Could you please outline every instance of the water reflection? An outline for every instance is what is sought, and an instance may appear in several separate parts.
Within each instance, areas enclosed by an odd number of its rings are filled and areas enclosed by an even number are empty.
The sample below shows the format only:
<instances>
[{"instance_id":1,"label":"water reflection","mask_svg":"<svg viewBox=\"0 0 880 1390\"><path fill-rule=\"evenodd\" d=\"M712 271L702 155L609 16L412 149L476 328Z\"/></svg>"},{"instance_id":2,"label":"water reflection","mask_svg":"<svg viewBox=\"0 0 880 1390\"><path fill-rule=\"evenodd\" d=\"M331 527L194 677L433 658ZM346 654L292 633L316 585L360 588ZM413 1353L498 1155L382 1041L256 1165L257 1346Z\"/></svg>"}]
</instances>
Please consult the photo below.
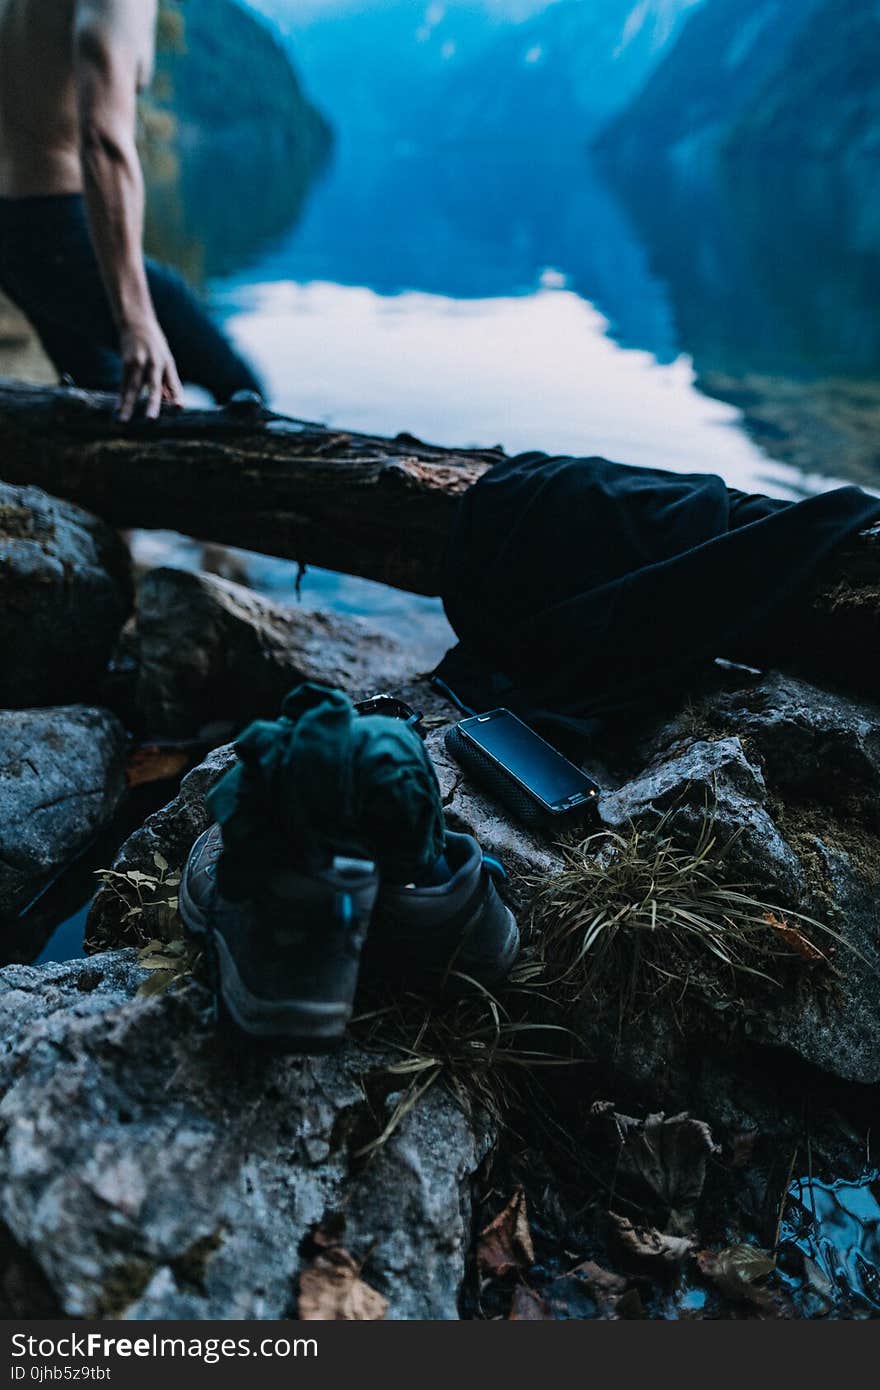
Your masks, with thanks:
<instances>
[{"instance_id":1,"label":"water reflection","mask_svg":"<svg viewBox=\"0 0 880 1390\"><path fill-rule=\"evenodd\" d=\"M856 1181L841 1180L826 1182L805 1176L790 1187L786 1218L782 1232L785 1245L797 1247L804 1259L802 1280L813 1292L833 1303L857 1301L880 1311L880 1174L873 1168Z\"/></svg>"},{"instance_id":2,"label":"water reflection","mask_svg":"<svg viewBox=\"0 0 880 1390\"><path fill-rule=\"evenodd\" d=\"M447 444L500 443L513 452L535 447L558 453L599 454L622 461L685 471L718 471L737 487L793 495L804 485L799 473L771 462L736 428L738 412L697 393L686 357L662 366L648 353L621 349L608 337L606 320L570 290L543 290L526 297L464 301L412 292L391 297L337 285L285 282L232 293L232 329L266 375L277 402L290 412L371 432L392 433L404 429Z\"/></svg>"},{"instance_id":3,"label":"water reflection","mask_svg":"<svg viewBox=\"0 0 880 1390\"><path fill-rule=\"evenodd\" d=\"M609 177L648 253L651 266L666 287L679 345L692 355L698 372L759 372L800 378L826 376L877 376L880 367L880 192L875 169L813 161L738 163L727 161L664 167L662 172L641 170L638 177Z\"/></svg>"},{"instance_id":4,"label":"water reflection","mask_svg":"<svg viewBox=\"0 0 880 1390\"><path fill-rule=\"evenodd\" d=\"M560 269L570 289L599 308L621 343L650 351L661 361L673 361L679 351L666 288L651 270L645 248L615 193L589 160L581 143L549 149L539 143L491 144L383 148L340 137L331 171L314 193L300 223L246 278L251 281L316 280L367 287L384 296L414 289L458 300L532 294L539 286L547 266Z\"/></svg>"},{"instance_id":5,"label":"water reflection","mask_svg":"<svg viewBox=\"0 0 880 1390\"><path fill-rule=\"evenodd\" d=\"M201 284L213 277L235 274L259 261L265 250L297 224L314 180L319 177L323 164L291 158L291 149L276 131L219 132L179 147L173 177L152 179L145 239L149 251L182 270L193 283Z\"/></svg>"},{"instance_id":6,"label":"water reflection","mask_svg":"<svg viewBox=\"0 0 880 1390\"><path fill-rule=\"evenodd\" d=\"M727 161L666 167L662 176L643 169L636 178L614 178L615 189L649 253L651 268L666 287L677 342L693 357L700 389L743 408L745 427L758 444L776 457L809 472L833 471L871 488L880 482L880 457L876 444L880 397L880 183L864 162L739 162Z\"/></svg>"},{"instance_id":7,"label":"water reflection","mask_svg":"<svg viewBox=\"0 0 880 1390\"><path fill-rule=\"evenodd\" d=\"M248 8L232 0L188 0L183 7L170 3L163 6L156 79L142 106L142 151L149 188L146 240L149 250L183 270L194 282L239 271L260 256L268 244L286 233L298 220L310 187L325 165L332 146L332 133L324 118L307 97L280 44Z\"/></svg>"},{"instance_id":8,"label":"water reflection","mask_svg":"<svg viewBox=\"0 0 880 1390\"><path fill-rule=\"evenodd\" d=\"M617 340L667 361L686 351L702 371L760 371L790 376L877 375L880 362L880 186L869 170L824 164L698 165L625 179L591 161L580 146L547 150L538 145L447 147L419 151L366 149L343 143L331 176L317 193L301 225L248 278L323 280L370 287L383 294L414 288L460 299L531 292L548 264L563 271L570 287L604 313Z\"/></svg>"}]
</instances>

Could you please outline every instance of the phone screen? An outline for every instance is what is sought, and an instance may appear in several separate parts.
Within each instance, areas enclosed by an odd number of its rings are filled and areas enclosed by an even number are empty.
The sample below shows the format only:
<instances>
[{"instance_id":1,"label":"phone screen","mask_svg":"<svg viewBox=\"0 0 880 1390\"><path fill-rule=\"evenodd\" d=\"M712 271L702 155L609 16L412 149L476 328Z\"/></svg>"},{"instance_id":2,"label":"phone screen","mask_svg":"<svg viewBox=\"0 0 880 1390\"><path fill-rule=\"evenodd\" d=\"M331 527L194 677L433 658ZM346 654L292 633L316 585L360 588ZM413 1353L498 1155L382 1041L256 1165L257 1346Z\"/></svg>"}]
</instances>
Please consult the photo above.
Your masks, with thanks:
<instances>
[{"instance_id":1,"label":"phone screen","mask_svg":"<svg viewBox=\"0 0 880 1390\"><path fill-rule=\"evenodd\" d=\"M495 759L541 800L552 808L574 797L587 797L599 791L595 783L510 712L503 710L463 721L460 727L473 741Z\"/></svg>"}]
</instances>

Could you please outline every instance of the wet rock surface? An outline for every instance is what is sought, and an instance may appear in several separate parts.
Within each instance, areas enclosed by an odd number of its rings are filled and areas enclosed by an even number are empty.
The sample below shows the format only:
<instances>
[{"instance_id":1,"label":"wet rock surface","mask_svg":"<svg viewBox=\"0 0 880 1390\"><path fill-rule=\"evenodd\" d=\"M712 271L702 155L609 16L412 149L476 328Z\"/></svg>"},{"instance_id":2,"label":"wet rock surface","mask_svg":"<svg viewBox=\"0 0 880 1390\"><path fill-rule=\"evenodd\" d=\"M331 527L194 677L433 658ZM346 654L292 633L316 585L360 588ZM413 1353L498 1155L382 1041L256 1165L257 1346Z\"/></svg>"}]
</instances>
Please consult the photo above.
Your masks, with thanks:
<instances>
[{"instance_id":1,"label":"wet rock surface","mask_svg":"<svg viewBox=\"0 0 880 1390\"><path fill-rule=\"evenodd\" d=\"M43 705L94 698L130 604L129 559L124 545L111 527L77 506L53 498L36 488L10 486L0 481L0 649L4 654L0 669L0 707Z\"/></svg>"},{"instance_id":2,"label":"wet rock surface","mask_svg":"<svg viewBox=\"0 0 880 1390\"><path fill-rule=\"evenodd\" d=\"M209 574L160 567L149 572L140 580L133 631L126 639L126 655L137 667L134 695L135 719L151 735L186 735L219 718L240 725L255 717L274 717L286 692L305 680L317 680L356 695L371 694L400 680L406 669L405 654L395 642L359 619L279 605L232 581Z\"/></svg>"},{"instance_id":3,"label":"wet rock surface","mask_svg":"<svg viewBox=\"0 0 880 1390\"><path fill-rule=\"evenodd\" d=\"M298 1277L309 1262L308 1237L319 1227L335 1233L356 1260L365 1260L362 1278L387 1300L389 1318L454 1319L470 1231L469 1181L489 1143L486 1129L470 1123L439 1087L433 1088L368 1165L354 1157L369 1111L363 1083L382 1061L350 1047L332 1058L276 1059L221 1044L214 1030L209 995L197 984L150 998L136 997L142 975L133 952L121 951L62 965L8 968L0 973L0 1223L9 1266L0 1293L3 1315L145 1318L277 1318L296 1315Z\"/></svg>"},{"instance_id":4,"label":"wet rock surface","mask_svg":"<svg viewBox=\"0 0 880 1390\"><path fill-rule=\"evenodd\" d=\"M0 921L20 910L49 881L86 848L99 829L111 818L126 791L123 762L126 739L121 724L109 712L82 705L31 710L0 710Z\"/></svg>"}]
</instances>

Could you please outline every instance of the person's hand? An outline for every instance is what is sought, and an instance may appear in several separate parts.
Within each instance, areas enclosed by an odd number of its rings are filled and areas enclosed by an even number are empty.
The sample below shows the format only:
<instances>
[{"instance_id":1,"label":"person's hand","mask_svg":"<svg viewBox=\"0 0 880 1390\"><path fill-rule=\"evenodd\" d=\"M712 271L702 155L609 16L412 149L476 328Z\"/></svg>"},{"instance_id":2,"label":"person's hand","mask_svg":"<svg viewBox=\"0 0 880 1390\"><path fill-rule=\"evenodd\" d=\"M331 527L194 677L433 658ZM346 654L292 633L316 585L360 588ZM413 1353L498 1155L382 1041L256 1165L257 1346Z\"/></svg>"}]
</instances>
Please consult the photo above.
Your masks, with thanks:
<instances>
[{"instance_id":1,"label":"person's hand","mask_svg":"<svg viewBox=\"0 0 880 1390\"><path fill-rule=\"evenodd\" d=\"M149 420L158 418L162 403L180 407L183 403L183 390L168 343L157 322L153 321L142 325L131 325L124 327L119 338L123 369L123 379L120 397L119 418L124 423L130 421L141 395L146 393L145 415Z\"/></svg>"}]
</instances>

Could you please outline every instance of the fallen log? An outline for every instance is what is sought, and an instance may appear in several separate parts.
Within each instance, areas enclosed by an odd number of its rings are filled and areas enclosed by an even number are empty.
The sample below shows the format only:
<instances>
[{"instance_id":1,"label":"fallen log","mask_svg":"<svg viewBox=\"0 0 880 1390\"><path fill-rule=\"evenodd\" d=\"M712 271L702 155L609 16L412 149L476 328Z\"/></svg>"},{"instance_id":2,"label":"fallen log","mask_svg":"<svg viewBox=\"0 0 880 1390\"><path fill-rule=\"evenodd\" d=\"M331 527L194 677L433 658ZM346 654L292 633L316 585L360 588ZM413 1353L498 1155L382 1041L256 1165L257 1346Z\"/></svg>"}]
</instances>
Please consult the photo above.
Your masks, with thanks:
<instances>
[{"instance_id":1,"label":"fallen log","mask_svg":"<svg viewBox=\"0 0 880 1390\"><path fill-rule=\"evenodd\" d=\"M172 529L201 540L232 545L372 579L426 595L440 592L443 554L458 497L502 455L499 450L456 450L430 446L403 434L392 440L339 431L277 415L257 406L240 410L186 410L124 427L117 422L112 398L75 390L26 386L0 380L0 477L11 483L36 485L51 494L78 503L119 528Z\"/></svg>"},{"instance_id":2,"label":"fallen log","mask_svg":"<svg viewBox=\"0 0 880 1390\"><path fill-rule=\"evenodd\" d=\"M93 511L117 527L168 528L203 540L247 548L372 579L425 595L440 593L443 555L458 498L504 454L500 449L445 449L402 435L389 439L330 429L256 408L183 411L122 427L116 419L112 398L78 391L0 382L0 477L9 483L32 484ZM873 527L834 557L812 591L789 608L768 649L736 654L757 664L780 665L876 695L880 692L877 655L880 650L880 527Z\"/></svg>"}]
</instances>

